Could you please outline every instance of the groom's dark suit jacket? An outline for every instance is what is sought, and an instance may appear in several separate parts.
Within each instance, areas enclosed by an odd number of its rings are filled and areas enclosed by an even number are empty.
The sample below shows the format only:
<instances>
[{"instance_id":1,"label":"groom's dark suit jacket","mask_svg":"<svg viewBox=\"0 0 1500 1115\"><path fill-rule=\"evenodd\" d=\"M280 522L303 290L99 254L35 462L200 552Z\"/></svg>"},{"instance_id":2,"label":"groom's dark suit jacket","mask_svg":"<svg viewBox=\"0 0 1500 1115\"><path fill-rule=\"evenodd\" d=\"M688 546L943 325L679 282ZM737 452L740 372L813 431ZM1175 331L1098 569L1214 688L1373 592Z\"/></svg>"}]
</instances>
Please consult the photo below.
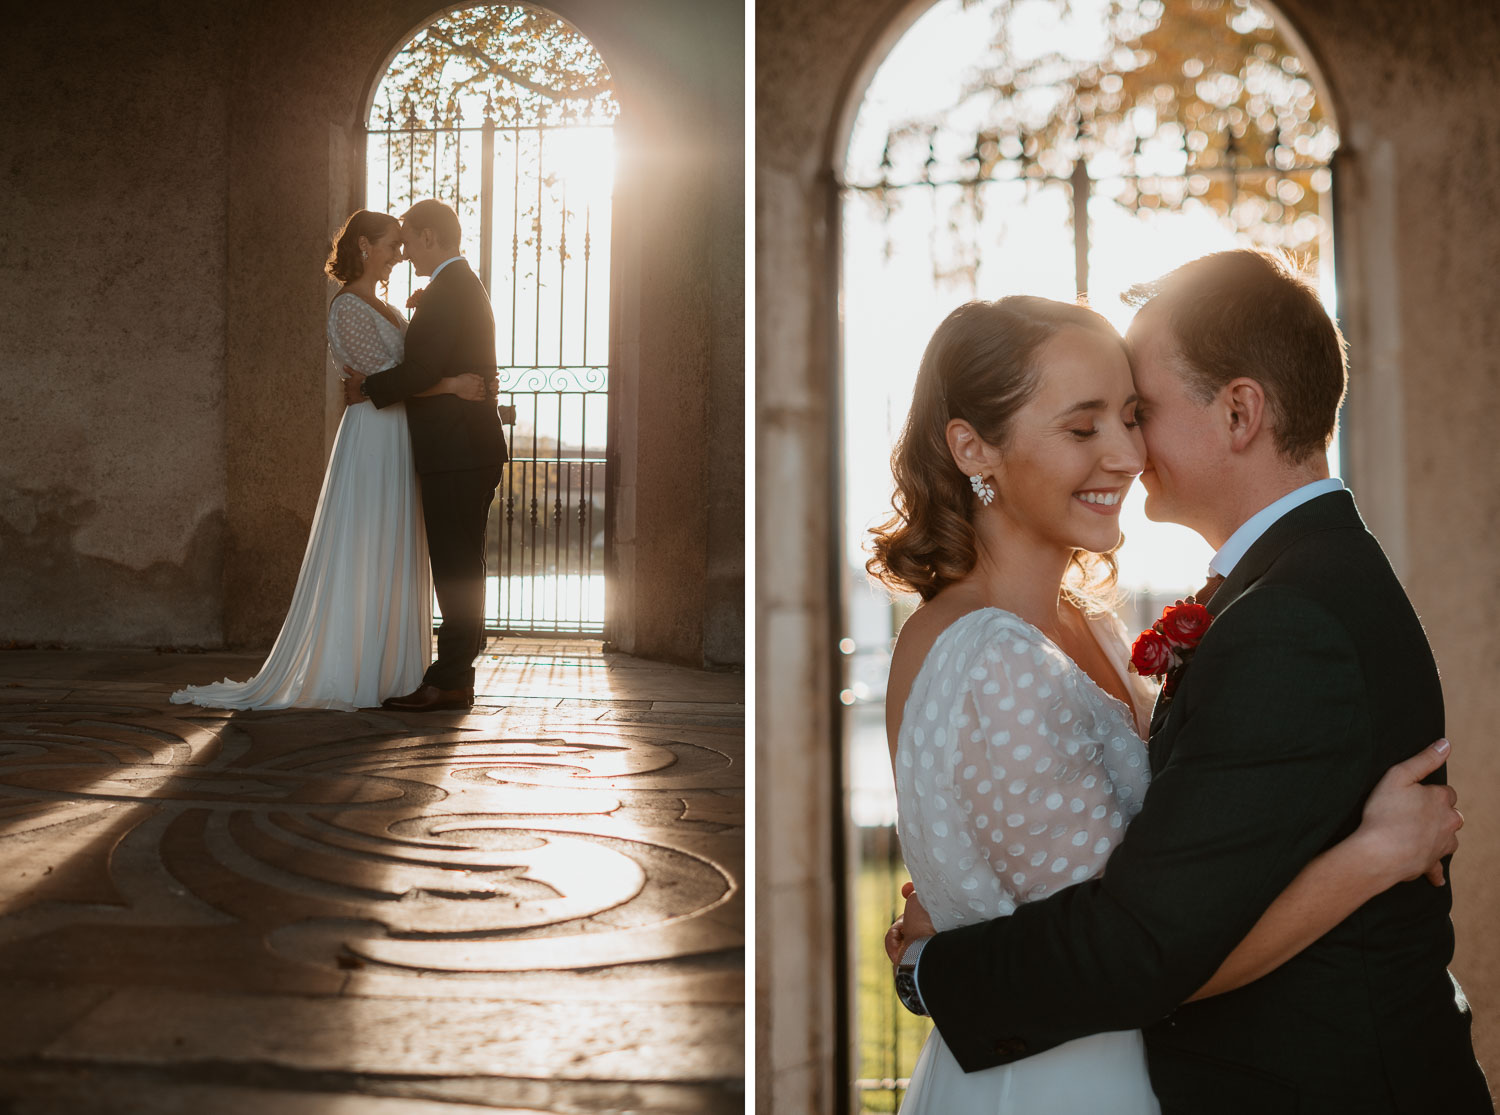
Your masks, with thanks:
<instances>
[{"instance_id":1,"label":"groom's dark suit jacket","mask_svg":"<svg viewBox=\"0 0 1500 1115\"><path fill-rule=\"evenodd\" d=\"M1412 1112L1466 1115L1494 1110L1470 1043L1470 1014L1445 968L1453 953L1449 890L1418 879L1382 893L1282 967L1238 991L1184 1005L1305 863L1357 828L1365 798L1386 769L1444 734L1439 676L1422 627L1388 562L1344 491L1312 499L1280 520L1250 549L1208 604L1214 620L1171 699L1157 706L1149 749L1153 779L1142 810L1109 860L1104 875L1019 908L1012 916L939 934L927 944L919 969L920 990L944 1038L966 1072L1013 1061L1092 1032L1144 1028L1152 1082L1167 1115Z\"/></svg>"},{"instance_id":2,"label":"groom's dark suit jacket","mask_svg":"<svg viewBox=\"0 0 1500 1115\"><path fill-rule=\"evenodd\" d=\"M365 384L369 398L379 408L405 399L415 467L419 474L491 468L497 471L508 459L501 422L494 399L471 403L449 394L426 397L413 397L445 377L472 371L489 381L492 397L497 377L494 320L487 292L464 258L449 263L429 282L407 330L404 359L396 367L369 377Z\"/></svg>"}]
</instances>

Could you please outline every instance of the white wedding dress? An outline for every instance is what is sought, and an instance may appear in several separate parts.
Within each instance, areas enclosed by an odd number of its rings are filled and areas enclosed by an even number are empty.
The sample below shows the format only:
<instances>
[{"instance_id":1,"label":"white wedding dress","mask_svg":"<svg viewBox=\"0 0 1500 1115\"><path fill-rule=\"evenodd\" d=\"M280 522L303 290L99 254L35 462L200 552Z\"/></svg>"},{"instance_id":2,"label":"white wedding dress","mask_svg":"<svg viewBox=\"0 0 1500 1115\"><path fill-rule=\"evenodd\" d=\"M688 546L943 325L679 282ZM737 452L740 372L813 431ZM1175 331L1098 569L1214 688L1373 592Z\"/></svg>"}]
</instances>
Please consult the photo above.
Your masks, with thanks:
<instances>
[{"instance_id":1,"label":"white wedding dress","mask_svg":"<svg viewBox=\"0 0 1500 1115\"><path fill-rule=\"evenodd\" d=\"M378 705L384 698L416 689L429 662L432 616L429 563L404 403L377 410L371 402L346 407L326 471L294 595L280 634L260 671L249 680L188 687L172 694L172 703L235 709L302 707L347 710ZM327 333L336 363L368 374L394 367L403 357L405 318L398 327L358 295L337 295L329 309Z\"/></svg>"},{"instance_id":2,"label":"white wedding dress","mask_svg":"<svg viewBox=\"0 0 1500 1115\"><path fill-rule=\"evenodd\" d=\"M1134 699L1131 709L1107 693L1039 630L1011 613L989 607L964 615L940 635L921 666L904 708L895 758L899 836L907 869L938 931L1011 914L1021 904L1098 874L1141 803L1150 777L1143 743L1154 693L1148 683L1129 672L1124 630L1113 616L1093 617L1090 627ZM1015 1062L966 1075L935 1029L922 1049L900 1111L905 1115L1158 1115L1139 1031L1105 1033L1078 1039Z\"/></svg>"}]
</instances>

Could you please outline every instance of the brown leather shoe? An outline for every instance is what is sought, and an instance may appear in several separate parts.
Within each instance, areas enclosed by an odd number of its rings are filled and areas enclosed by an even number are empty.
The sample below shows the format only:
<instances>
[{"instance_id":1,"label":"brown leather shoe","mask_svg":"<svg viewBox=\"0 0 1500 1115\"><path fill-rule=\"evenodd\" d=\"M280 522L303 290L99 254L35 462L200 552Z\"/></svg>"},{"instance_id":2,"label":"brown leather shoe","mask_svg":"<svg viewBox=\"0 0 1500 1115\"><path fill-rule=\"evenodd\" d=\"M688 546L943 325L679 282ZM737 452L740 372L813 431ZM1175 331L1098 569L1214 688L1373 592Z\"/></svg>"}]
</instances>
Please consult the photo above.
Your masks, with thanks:
<instances>
[{"instance_id":1,"label":"brown leather shoe","mask_svg":"<svg viewBox=\"0 0 1500 1115\"><path fill-rule=\"evenodd\" d=\"M468 710L474 703L474 687L448 690L425 684L408 695L388 698L382 702L381 708L396 711L421 712L447 710Z\"/></svg>"}]
</instances>

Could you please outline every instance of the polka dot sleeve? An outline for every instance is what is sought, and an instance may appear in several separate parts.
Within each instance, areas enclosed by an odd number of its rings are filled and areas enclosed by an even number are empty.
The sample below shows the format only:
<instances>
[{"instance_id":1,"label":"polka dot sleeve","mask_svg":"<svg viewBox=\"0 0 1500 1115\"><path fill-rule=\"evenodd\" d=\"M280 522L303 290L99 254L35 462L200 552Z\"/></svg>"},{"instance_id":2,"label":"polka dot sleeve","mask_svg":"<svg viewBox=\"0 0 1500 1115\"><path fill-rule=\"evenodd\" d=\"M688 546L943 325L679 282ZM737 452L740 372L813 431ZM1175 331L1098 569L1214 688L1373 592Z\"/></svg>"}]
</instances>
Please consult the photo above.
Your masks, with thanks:
<instances>
[{"instance_id":1,"label":"polka dot sleeve","mask_svg":"<svg viewBox=\"0 0 1500 1115\"><path fill-rule=\"evenodd\" d=\"M399 343L399 333L386 322L384 330L378 312L365 304L356 296L342 295L335 298L329 309L328 336L334 355L340 366L347 365L367 375L389 368L399 362L399 352L394 351L389 334L394 334Z\"/></svg>"},{"instance_id":2,"label":"polka dot sleeve","mask_svg":"<svg viewBox=\"0 0 1500 1115\"><path fill-rule=\"evenodd\" d=\"M960 921L1010 914L1017 905L1098 874L1138 807L1148 779L1142 744L1133 732L1131 712L1097 687L1079 668L1037 630L1007 613L991 610L953 638L934 647L937 667L905 710L897 759L901 841L915 882L931 913L941 908Z\"/></svg>"}]
</instances>

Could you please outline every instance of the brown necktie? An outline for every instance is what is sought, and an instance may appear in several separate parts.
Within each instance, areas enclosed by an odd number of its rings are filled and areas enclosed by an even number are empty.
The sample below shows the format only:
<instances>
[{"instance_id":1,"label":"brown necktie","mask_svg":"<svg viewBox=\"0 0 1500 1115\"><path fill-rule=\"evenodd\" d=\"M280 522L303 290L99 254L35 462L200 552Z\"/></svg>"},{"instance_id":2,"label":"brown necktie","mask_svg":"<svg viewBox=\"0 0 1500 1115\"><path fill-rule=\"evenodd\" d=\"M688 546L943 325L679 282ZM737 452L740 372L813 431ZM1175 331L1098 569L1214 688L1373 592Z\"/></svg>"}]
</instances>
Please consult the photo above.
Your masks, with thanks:
<instances>
[{"instance_id":1,"label":"brown necktie","mask_svg":"<svg viewBox=\"0 0 1500 1115\"><path fill-rule=\"evenodd\" d=\"M1225 579L1222 575L1211 573L1205 585L1192 595L1196 603L1206 605L1209 600Z\"/></svg>"}]
</instances>

